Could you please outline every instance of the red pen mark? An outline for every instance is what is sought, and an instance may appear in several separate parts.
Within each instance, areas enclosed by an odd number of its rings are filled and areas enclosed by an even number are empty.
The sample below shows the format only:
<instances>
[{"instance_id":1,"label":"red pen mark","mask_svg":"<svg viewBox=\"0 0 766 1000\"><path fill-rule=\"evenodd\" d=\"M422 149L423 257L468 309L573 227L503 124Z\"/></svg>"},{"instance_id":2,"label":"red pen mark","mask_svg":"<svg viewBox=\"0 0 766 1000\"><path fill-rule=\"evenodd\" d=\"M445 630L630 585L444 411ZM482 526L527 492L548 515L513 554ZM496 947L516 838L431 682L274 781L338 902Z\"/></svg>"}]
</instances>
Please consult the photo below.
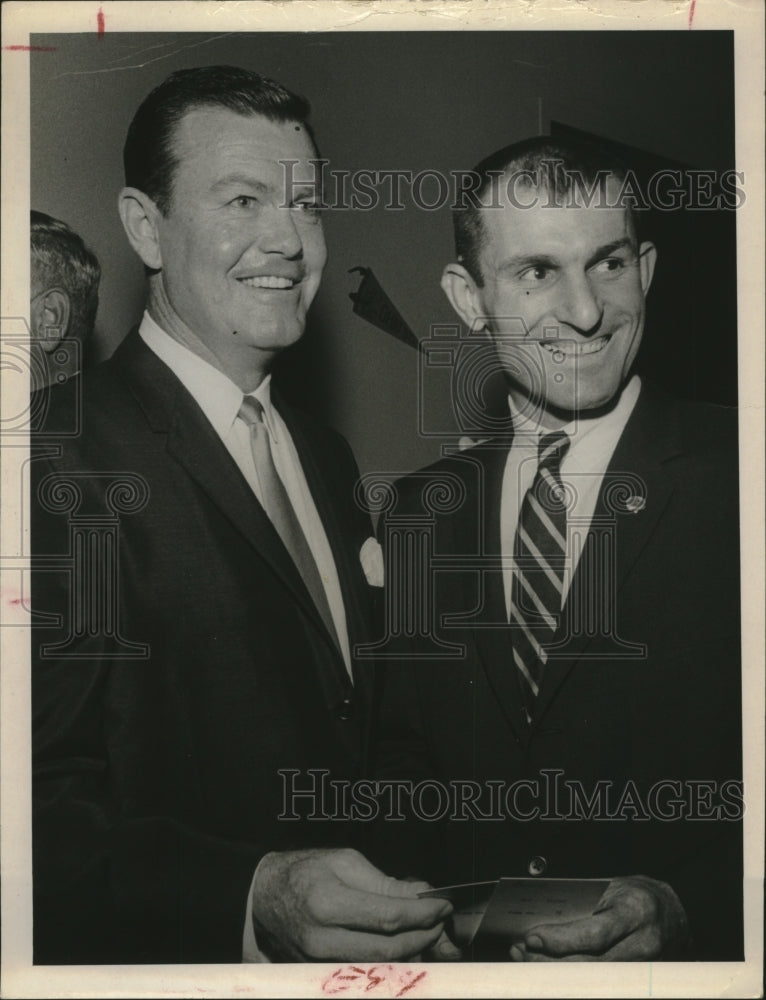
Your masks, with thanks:
<instances>
[{"instance_id":1,"label":"red pen mark","mask_svg":"<svg viewBox=\"0 0 766 1000\"><path fill-rule=\"evenodd\" d=\"M52 52L57 51L57 47L51 46L39 46L21 45L18 44L14 45L9 45L3 46L4 50L11 51L36 52Z\"/></svg>"},{"instance_id":2,"label":"red pen mark","mask_svg":"<svg viewBox=\"0 0 766 1000\"><path fill-rule=\"evenodd\" d=\"M22 606L24 602L24 598L20 591L15 588L6 588L2 593L2 602L12 606Z\"/></svg>"},{"instance_id":3,"label":"red pen mark","mask_svg":"<svg viewBox=\"0 0 766 1000\"><path fill-rule=\"evenodd\" d=\"M376 988L380 983L385 981L386 977L386 973L376 975L376 969L379 967L373 967L367 970L366 976L369 981L365 991L368 991ZM389 969L392 967L388 966L383 969Z\"/></svg>"},{"instance_id":4,"label":"red pen mark","mask_svg":"<svg viewBox=\"0 0 766 1000\"><path fill-rule=\"evenodd\" d=\"M419 972L390 965L377 965L366 970L357 966L347 966L336 969L322 982L321 989L325 995L336 995L352 990L357 994L360 990L365 993L377 991L379 995L396 998L402 997L415 987L427 974L426 970Z\"/></svg>"},{"instance_id":5,"label":"red pen mark","mask_svg":"<svg viewBox=\"0 0 766 1000\"><path fill-rule=\"evenodd\" d=\"M102 8L99 8L97 15L97 32L99 40L103 40L105 29L105 17Z\"/></svg>"},{"instance_id":6,"label":"red pen mark","mask_svg":"<svg viewBox=\"0 0 766 1000\"><path fill-rule=\"evenodd\" d=\"M28 623L28 609L25 599L25 595L19 590L15 588L5 588L0 596L0 606L4 606L11 610L4 613L1 617L5 618L7 614L10 618L4 623L9 624L12 622L19 623Z\"/></svg>"},{"instance_id":7,"label":"red pen mark","mask_svg":"<svg viewBox=\"0 0 766 1000\"><path fill-rule=\"evenodd\" d=\"M400 997L411 990L419 982L426 977L427 973L424 969L405 985L402 988L396 995L396 997Z\"/></svg>"},{"instance_id":8,"label":"red pen mark","mask_svg":"<svg viewBox=\"0 0 766 1000\"><path fill-rule=\"evenodd\" d=\"M689 11L688 24L688 28L691 29L694 16L695 8L696 4L696 0L691 0L690 10Z\"/></svg>"}]
</instances>

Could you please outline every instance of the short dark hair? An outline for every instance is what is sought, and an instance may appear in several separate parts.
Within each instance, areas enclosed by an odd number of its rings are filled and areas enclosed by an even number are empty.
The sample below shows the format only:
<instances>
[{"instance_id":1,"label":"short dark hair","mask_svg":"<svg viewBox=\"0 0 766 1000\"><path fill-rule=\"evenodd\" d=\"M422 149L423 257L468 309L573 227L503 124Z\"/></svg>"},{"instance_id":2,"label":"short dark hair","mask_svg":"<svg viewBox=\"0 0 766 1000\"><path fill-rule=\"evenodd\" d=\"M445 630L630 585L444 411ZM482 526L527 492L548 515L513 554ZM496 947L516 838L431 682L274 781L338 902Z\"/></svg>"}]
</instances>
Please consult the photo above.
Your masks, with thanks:
<instances>
[{"instance_id":1,"label":"short dark hair","mask_svg":"<svg viewBox=\"0 0 766 1000\"><path fill-rule=\"evenodd\" d=\"M306 99L289 91L279 83L248 70L230 66L206 66L176 71L149 93L138 109L129 127L123 152L126 185L141 190L153 200L164 216L171 205L173 177L178 160L173 144L175 129L187 111L204 106L222 107L243 115L260 115L272 121L302 123L316 149L313 133L306 120L310 112L310 105Z\"/></svg>"},{"instance_id":2,"label":"short dark hair","mask_svg":"<svg viewBox=\"0 0 766 1000\"><path fill-rule=\"evenodd\" d=\"M65 223L39 211L32 210L30 214L32 268L36 271L35 280L41 291L61 286L69 296L71 311L67 335L75 337L84 342L93 331L98 305L98 294L101 270L98 260L79 235Z\"/></svg>"},{"instance_id":3,"label":"short dark hair","mask_svg":"<svg viewBox=\"0 0 766 1000\"><path fill-rule=\"evenodd\" d=\"M629 172L627 166L609 150L594 143L566 139L562 140L543 135L511 144L491 154L474 167L472 173L480 179L470 190L471 196L467 203L456 205L453 210L453 224L457 257L480 288L484 285L479 259L485 234L482 219L482 199L488 194L490 187L501 175L527 175L529 186L547 191L554 198L570 195L579 183L590 185L598 184L602 189L608 175L624 181ZM625 206L638 239L638 217L628 201Z\"/></svg>"}]
</instances>

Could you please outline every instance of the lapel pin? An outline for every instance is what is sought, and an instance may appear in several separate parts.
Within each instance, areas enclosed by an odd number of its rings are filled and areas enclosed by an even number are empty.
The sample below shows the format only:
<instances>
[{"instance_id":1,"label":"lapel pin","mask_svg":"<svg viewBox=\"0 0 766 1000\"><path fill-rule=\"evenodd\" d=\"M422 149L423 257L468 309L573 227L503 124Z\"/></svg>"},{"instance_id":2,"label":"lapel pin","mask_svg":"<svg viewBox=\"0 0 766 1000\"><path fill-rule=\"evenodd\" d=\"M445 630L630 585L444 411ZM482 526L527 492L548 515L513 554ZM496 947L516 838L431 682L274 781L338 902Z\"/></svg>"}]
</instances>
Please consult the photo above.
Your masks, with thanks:
<instances>
[{"instance_id":1,"label":"lapel pin","mask_svg":"<svg viewBox=\"0 0 766 1000\"><path fill-rule=\"evenodd\" d=\"M627 512L635 514L638 513L646 507L646 498L639 495L630 495L625 501L625 508Z\"/></svg>"}]
</instances>

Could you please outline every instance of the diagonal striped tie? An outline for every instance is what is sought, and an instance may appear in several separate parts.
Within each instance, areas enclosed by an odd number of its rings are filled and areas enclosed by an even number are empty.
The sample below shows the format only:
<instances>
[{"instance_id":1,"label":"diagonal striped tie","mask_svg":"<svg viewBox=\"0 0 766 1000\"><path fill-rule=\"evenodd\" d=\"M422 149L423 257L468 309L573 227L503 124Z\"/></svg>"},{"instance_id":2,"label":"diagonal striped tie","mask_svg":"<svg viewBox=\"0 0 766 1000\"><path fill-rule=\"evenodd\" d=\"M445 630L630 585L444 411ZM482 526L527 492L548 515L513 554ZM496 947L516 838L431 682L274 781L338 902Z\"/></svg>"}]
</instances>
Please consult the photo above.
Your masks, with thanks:
<instances>
[{"instance_id":1,"label":"diagonal striped tie","mask_svg":"<svg viewBox=\"0 0 766 1000\"><path fill-rule=\"evenodd\" d=\"M565 492L560 479L560 464L570 445L570 440L564 432L556 432L541 437L538 450L538 469L534 480L523 501L515 537L510 610L514 661L518 674L528 721L531 717L547 657L545 644L550 642L557 627L562 603L567 528Z\"/></svg>"},{"instance_id":2,"label":"diagonal striped tie","mask_svg":"<svg viewBox=\"0 0 766 1000\"><path fill-rule=\"evenodd\" d=\"M281 538L299 572L328 631L336 646L340 646L325 589L316 563L286 489L278 473L272 456L270 435L263 418L263 410L260 402L251 396L244 396L238 415L249 427L251 450L262 495L262 505Z\"/></svg>"}]
</instances>

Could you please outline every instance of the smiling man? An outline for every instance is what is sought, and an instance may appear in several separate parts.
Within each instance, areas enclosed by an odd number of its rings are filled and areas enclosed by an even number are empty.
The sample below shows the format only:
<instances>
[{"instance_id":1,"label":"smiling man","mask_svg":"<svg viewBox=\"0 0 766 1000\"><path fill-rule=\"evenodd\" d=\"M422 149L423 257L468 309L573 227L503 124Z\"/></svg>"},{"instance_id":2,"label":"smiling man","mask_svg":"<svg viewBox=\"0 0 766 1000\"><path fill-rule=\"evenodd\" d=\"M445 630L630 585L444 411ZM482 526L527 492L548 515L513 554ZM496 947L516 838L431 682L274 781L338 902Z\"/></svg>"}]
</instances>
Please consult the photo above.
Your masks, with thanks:
<instances>
[{"instance_id":1,"label":"smiling man","mask_svg":"<svg viewBox=\"0 0 766 1000\"><path fill-rule=\"evenodd\" d=\"M76 437L61 437L33 462L33 548L47 563L34 577L33 679L35 958L36 963L219 962L272 959L398 960L419 953L438 938L449 903L415 898L419 885L387 878L350 847L355 833L346 824L291 821L283 774L323 768L349 780L361 776L371 682L352 651L371 634L372 599L359 557L371 527L353 500L357 469L346 442L286 404L270 384L273 359L301 338L327 256L316 190L297 188L286 201L283 160L310 176L316 151L303 99L252 72L230 67L207 67L176 72L147 96L131 124L124 150L126 184L118 203L124 229L148 274L148 305L140 323L105 364L51 396L46 433L80 400L82 424Z\"/></svg>"},{"instance_id":2,"label":"smiling man","mask_svg":"<svg viewBox=\"0 0 766 1000\"><path fill-rule=\"evenodd\" d=\"M574 186L560 211L542 194L525 205L511 203L508 185L498 184L496 205L482 213L481 253L478 268L471 259L475 249L467 249L466 262L447 266L442 285L453 307L472 330L487 329L497 345L500 361L509 378L509 398L520 413L534 403L539 424L553 430L569 422L573 413L592 413L612 407L618 400L639 347L643 330L644 297L652 278L657 251L649 241L639 245L630 213L605 207L619 197L620 181L610 176L604 186L604 207L597 210L583 206ZM543 160L538 172L550 171L552 161Z\"/></svg>"},{"instance_id":3,"label":"smiling man","mask_svg":"<svg viewBox=\"0 0 766 1000\"><path fill-rule=\"evenodd\" d=\"M626 170L602 150L540 137L505 148L478 165L477 203L454 213L457 260L445 268L441 287L471 332L489 335L506 379L513 433L454 455L397 484L397 504L383 530L389 550L408 517L430 525L430 549L440 561L413 591L422 606L422 587L430 588L435 640L451 644L451 659L434 651L421 663L389 664L379 762L380 775L462 788L434 850L433 825L413 811L404 841L424 848L406 865L440 885L512 877L604 880L601 901L562 923L552 903L533 926L502 939L501 954L518 961L592 960L731 959L742 958L742 877L737 430L736 411L674 399L632 372L645 324L645 303L658 255L653 243L640 238L631 204L622 197ZM408 581L389 573L389 606L406 598Z\"/></svg>"}]
</instances>

